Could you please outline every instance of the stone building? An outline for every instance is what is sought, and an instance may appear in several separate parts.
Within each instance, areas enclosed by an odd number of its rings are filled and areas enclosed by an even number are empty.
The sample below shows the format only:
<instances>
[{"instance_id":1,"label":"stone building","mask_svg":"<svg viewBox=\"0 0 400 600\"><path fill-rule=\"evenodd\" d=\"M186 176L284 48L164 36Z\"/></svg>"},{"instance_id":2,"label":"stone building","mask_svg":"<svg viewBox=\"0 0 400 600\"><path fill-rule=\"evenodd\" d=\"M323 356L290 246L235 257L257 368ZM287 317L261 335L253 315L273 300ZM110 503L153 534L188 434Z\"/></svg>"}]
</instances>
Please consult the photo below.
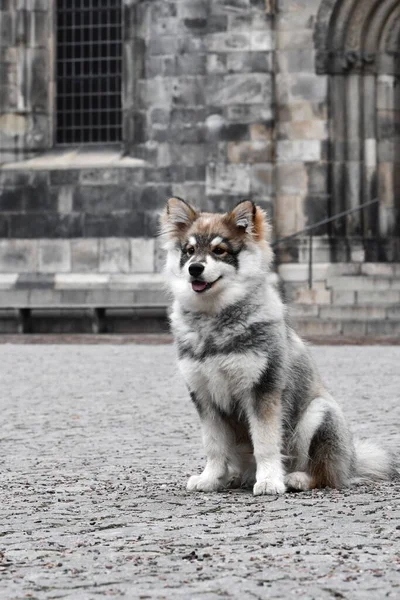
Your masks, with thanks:
<instances>
[{"instance_id":1,"label":"stone building","mask_svg":"<svg viewBox=\"0 0 400 600\"><path fill-rule=\"evenodd\" d=\"M158 212L168 196L178 195L207 210L227 210L239 200L249 197L268 211L276 238L281 238L328 217L378 197L380 202L317 230L311 244L314 263L312 288L308 287L309 238L301 236L278 246L277 262L289 299L298 302L297 314L306 331L346 334L400 332L399 299L400 221L400 85L400 0L0 0L0 264L1 306L8 308L153 306L163 305L159 271L162 260L156 238Z\"/></svg>"}]
</instances>

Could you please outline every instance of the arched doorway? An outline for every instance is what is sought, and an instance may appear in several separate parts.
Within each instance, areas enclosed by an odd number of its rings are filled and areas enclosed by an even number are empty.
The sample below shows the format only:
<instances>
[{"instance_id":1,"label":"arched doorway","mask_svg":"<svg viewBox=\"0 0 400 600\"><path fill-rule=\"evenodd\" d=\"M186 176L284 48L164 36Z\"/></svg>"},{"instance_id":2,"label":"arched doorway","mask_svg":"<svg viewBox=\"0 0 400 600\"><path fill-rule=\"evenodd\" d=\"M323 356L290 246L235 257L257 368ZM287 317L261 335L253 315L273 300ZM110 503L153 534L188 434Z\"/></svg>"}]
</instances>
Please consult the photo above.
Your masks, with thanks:
<instances>
[{"instance_id":1,"label":"arched doorway","mask_svg":"<svg viewBox=\"0 0 400 600\"><path fill-rule=\"evenodd\" d=\"M357 212L333 226L333 236L360 237L363 241L367 260L400 260L399 229L400 201L400 0L323 0L319 11L315 35L315 42L317 54L317 73L329 75L331 210L332 214L354 207L374 198L379 198L379 204L362 212Z\"/></svg>"}]
</instances>

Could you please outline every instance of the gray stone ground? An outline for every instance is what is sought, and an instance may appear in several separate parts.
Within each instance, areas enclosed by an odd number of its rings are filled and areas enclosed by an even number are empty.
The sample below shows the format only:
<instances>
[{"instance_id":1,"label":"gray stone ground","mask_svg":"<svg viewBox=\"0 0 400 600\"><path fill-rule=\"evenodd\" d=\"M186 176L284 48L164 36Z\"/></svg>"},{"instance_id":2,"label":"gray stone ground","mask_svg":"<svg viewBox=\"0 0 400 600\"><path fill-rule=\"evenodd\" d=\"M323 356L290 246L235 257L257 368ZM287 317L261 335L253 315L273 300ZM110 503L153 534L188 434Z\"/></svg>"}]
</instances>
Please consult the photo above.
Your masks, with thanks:
<instances>
[{"instance_id":1,"label":"gray stone ground","mask_svg":"<svg viewBox=\"0 0 400 600\"><path fill-rule=\"evenodd\" d=\"M371 599L400 597L400 483L358 487L345 491L326 490L279 497L254 497L246 491L190 495L184 490L187 477L200 469L203 462L197 419L176 369L172 346L36 346L0 345L1 418L0 597L8 600L66 598L76 600L98 598L236 598ZM341 399L356 434L371 437L399 451L400 347L317 347L313 351L331 390Z\"/></svg>"}]
</instances>

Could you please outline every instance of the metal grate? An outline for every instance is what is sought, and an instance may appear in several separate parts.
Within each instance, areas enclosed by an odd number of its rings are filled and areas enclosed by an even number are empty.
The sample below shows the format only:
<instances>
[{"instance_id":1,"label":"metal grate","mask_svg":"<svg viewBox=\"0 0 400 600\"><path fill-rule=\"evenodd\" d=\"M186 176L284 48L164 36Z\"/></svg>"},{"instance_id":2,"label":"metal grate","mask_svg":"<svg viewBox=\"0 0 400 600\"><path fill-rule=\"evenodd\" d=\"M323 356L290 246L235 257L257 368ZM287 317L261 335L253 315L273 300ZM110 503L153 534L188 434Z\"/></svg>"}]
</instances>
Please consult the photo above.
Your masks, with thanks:
<instances>
[{"instance_id":1,"label":"metal grate","mask_svg":"<svg viewBox=\"0 0 400 600\"><path fill-rule=\"evenodd\" d=\"M57 112L56 139L58 144L81 144L112 143L121 141L122 129L121 85L122 77L122 15L121 0L57 0L56 21L57 43L56 100Z\"/></svg>"}]
</instances>

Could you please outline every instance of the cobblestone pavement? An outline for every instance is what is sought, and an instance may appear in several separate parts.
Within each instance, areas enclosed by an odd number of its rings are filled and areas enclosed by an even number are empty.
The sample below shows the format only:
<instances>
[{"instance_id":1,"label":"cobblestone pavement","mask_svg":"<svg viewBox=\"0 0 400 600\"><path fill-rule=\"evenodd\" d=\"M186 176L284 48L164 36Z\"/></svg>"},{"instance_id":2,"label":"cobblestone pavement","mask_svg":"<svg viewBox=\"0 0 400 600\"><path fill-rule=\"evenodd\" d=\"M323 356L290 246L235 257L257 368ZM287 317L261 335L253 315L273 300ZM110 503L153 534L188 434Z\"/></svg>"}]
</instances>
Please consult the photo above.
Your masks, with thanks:
<instances>
[{"instance_id":1,"label":"cobblestone pavement","mask_svg":"<svg viewBox=\"0 0 400 600\"><path fill-rule=\"evenodd\" d=\"M247 491L191 495L185 492L186 477L200 470L203 462L197 419L176 369L172 346L33 346L1 345L0 350L1 415L0 520L0 599L31 599L158 598L207 599L234 598L371 599L400 597L400 483L361 486L345 491L326 490L272 497L254 497ZM329 387L341 401L357 435L371 437L399 452L400 347L317 347L313 351Z\"/></svg>"}]
</instances>

